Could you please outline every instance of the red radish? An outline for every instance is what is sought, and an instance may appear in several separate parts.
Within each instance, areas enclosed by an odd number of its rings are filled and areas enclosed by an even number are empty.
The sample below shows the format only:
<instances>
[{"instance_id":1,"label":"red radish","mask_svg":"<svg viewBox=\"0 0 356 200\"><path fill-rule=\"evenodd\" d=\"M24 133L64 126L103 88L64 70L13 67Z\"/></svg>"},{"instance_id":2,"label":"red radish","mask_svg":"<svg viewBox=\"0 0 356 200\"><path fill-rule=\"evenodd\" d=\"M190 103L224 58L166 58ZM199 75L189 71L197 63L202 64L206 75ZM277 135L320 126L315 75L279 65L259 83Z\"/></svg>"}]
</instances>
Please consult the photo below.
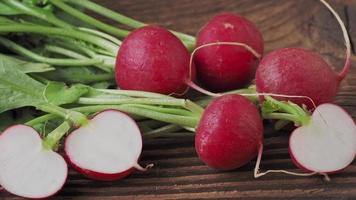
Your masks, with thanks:
<instances>
[{"instance_id":1,"label":"red radish","mask_svg":"<svg viewBox=\"0 0 356 200\"><path fill-rule=\"evenodd\" d=\"M98 180L115 180L123 178L131 173L134 169L145 170L137 163L141 153L142 147L142 139L140 131L134 120L124 113L114 110L106 110L93 117L87 125L82 126L73 132L66 138L65 145L65 154L68 161L77 171L90 178Z\"/></svg>"},{"instance_id":2,"label":"red radish","mask_svg":"<svg viewBox=\"0 0 356 200\"><path fill-rule=\"evenodd\" d=\"M333 14L338 21L342 29L346 44L346 61L343 69L340 74L335 73L329 65L317 54L310 51L298 48L288 48L276 50L265 56L259 64L256 74L256 88L258 93L273 93L290 95L307 96L314 100L315 104L318 105L329 102L333 102L337 93L340 82L344 79L348 72L350 67L350 56L351 52L349 36L343 23L338 15L325 1L321 0L321 1ZM282 98L277 98L281 100L290 100L300 105L305 104L309 109L313 108L310 101L306 99Z\"/></svg>"},{"instance_id":3,"label":"red radish","mask_svg":"<svg viewBox=\"0 0 356 200\"><path fill-rule=\"evenodd\" d=\"M116 82L121 89L146 91L167 94L180 93L184 91L188 88L187 83L191 79L190 75L189 62L190 56L188 51L180 40L170 32L167 30L158 26L149 25L135 30L126 37L121 46L118 53L116 63ZM194 78L195 67L192 66L193 77Z\"/></svg>"},{"instance_id":4,"label":"red radish","mask_svg":"<svg viewBox=\"0 0 356 200\"><path fill-rule=\"evenodd\" d=\"M257 154L263 139L263 127L262 120L256 107L246 98L242 96L234 94L230 94L219 97L212 101L208 107L206 108L197 128L195 140L195 148L201 160L209 166L216 169L229 170L237 168L245 164L254 158Z\"/></svg>"},{"instance_id":5,"label":"red radish","mask_svg":"<svg viewBox=\"0 0 356 200\"><path fill-rule=\"evenodd\" d=\"M343 109L336 105L332 104L322 104L315 109L309 123L294 130L289 139L289 148L292 159L297 166L308 171L322 173L331 173L339 171L351 164L355 157L356 151L356 127L353 120Z\"/></svg>"},{"instance_id":6,"label":"red radish","mask_svg":"<svg viewBox=\"0 0 356 200\"><path fill-rule=\"evenodd\" d=\"M0 185L6 190L13 194L27 198L31 198L36 199L49 197L57 193L61 189L65 182L67 177L67 165L64 159L57 153L51 150L44 148L42 141L38 133L31 127L23 125L15 125L5 130L0 137Z\"/></svg>"},{"instance_id":7,"label":"red radish","mask_svg":"<svg viewBox=\"0 0 356 200\"><path fill-rule=\"evenodd\" d=\"M258 64L258 58L245 47L240 45L218 44L219 42L236 42L245 44L253 49L260 55L263 53L264 47L262 35L254 24L245 18L241 16L233 14L221 14L212 18L199 32L197 38L197 47L213 43L217 43L218 45L210 46L200 49L196 54L194 61L197 71L197 77L202 84L202 85L211 90L216 92L236 89L249 83L254 77L256 65Z\"/></svg>"}]
</instances>

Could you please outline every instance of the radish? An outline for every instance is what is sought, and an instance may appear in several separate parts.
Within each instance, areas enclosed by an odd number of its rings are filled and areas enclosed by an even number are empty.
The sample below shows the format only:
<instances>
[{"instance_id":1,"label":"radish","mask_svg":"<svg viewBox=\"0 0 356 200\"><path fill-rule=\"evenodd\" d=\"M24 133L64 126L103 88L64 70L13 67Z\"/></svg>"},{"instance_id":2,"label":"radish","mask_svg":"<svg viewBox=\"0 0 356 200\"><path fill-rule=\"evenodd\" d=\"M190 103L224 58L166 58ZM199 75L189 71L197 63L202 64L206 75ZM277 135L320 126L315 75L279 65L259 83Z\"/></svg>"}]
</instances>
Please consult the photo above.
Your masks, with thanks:
<instances>
[{"instance_id":1,"label":"radish","mask_svg":"<svg viewBox=\"0 0 356 200\"><path fill-rule=\"evenodd\" d=\"M202 84L202 85L211 90L217 92L240 88L249 83L254 77L256 65L258 64L258 59L263 52L264 48L263 39L262 35L256 26L251 22L242 16L226 13L228 14L221 14L214 17L199 31L197 38L197 47L207 46L205 48L197 51L194 60L197 71L197 77ZM253 53L243 45L248 45L256 53ZM218 44L212 46L208 45L214 43ZM231 45L227 43L231 41Z\"/></svg>"},{"instance_id":2,"label":"radish","mask_svg":"<svg viewBox=\"0 0 356 200\"><path fill-rule=\"evenodd\" d=\"M318 106L311 117L310 122L294 130L289 139L289 150L291 157L295 164L301 168L312 172L331 173L340 171L352 163L356 153L356 127L354 122L352 119L343 109L336 105L332 104L323 104Z\"/></svg>"},{"instance_id":3,"label":"radish","mask_svg":"<svg viewBox=\"0 0 356 200\"><path fill-rule=\"evenodd\" d=\"M346 61L342 71L337 75L328 64L317 54L310 51L298 48L288 48L276 50L267 55L261 60L256 73L256 84L257 92L262 93L272 93L305 96L309 97L318 105L329 102L333 102L337 93L340 82L344 79L348 72L350 67L350 58L351 50L349 36L343 23L337 13L324 0L320 0L332 13L340 24L345 40L347 50L346 51ZM289 100L293 101L299 105L305 104L309 109L313 107L307 99L277 98L281 100Z\"/></svg>"},{"instance_id":4,"label":"radish","mask_svg":"<svg viewBox=\"0 0 356 200\"><path fill-rule=\"evenodd\" d=\"M14 125L3 132L0 137L0 183L3 188L13 194L27 198L47 198L57 193L61 189L65 182L67 177L67 165L65 161L58 153L54 152L51 148L47 148L42 141L38 133L31 127L23 125Z\"/></svg>"},{"instance_id":5,"label":"radish","mask_svg":"<svg viewBox=\"0 0 356 200\"><path fill-rule=\"evenodd\" d=\"M302 176L306 176L316 174L322 174L328 178L326 174L338 172L350 165L355 158L356 150L356 127L352 118L340 107L336 105L328 103L317 106L311 115L296 104L289 102L280 102L266 95L266 100L262 107L262 111L264 119L279 119L292 121L299 126L291 135L289 141L289 152L294 163L300 168L311 173L295 173L282 170L271 170L261 173L258 172L259 164L261 159L262 149L260 150L255 169L255 177L259 177L271 172L279 172Z\"/></svg>"},{"instance_id":6,"label":"radish","mask_svg":"<svg viewBox=\"0 0 356 200\"><path fill-rule=\"evenodd\" d=\"M184 91L188 88L187 84L194 75L195 68L192 66L192 76L190 75L189 60L190 56L188 51L177 37L167 30L158 26L150 25L137 29L128 35L123 42L119 50L116 61L115 75L117 84L121 89L146 91L167 94L180 93Z\"/></svg>"},{"instance_id":7,"label":"radish","mask_svg":"<svg viewBox=\"0 0 356 200\"><path fill-rule=\"evenodd\" d=\"M257 154L263 139L263 127L262 120L257 109L249 100L242 96L234 94L230 94L219 97L213 100L205 110L197 128L195 140L195 149L201 160L209 166L216 169L225 170L229 170L237 168L245 164L254 158Z\"/></svg>"},{"instance_id":8,"label":"radish","mask_svg":"<svg viewBox=\"0 0 356 200\"><path fill-rule=\"evenodd\" d=\"M64 150L67 160L71 165L75 169L82 174L90 178L98 180L117 180L125 177L136 169L143 171L146 170L137 163L141 153L142 147L142 139L140 131L134 120L127 115L121 112L113 110L106 110L93 117L87 125L81 127L74 131L66 138Z\"/></svg>"}]
</instances>

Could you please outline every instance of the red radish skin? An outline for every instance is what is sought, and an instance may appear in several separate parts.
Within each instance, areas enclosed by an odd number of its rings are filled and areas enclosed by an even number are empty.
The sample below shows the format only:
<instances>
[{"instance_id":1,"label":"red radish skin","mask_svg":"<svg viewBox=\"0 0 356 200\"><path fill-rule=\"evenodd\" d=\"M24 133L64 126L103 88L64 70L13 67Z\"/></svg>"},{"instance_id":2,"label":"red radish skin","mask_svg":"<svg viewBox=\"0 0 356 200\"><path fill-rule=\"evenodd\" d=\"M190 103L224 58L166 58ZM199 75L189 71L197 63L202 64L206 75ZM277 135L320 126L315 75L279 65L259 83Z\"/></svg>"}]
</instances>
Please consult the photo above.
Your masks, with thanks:
<instances>
[{"instance_id":1,"label":"red radish skin","mask_svg":"<svg viewBox=\"0 0 356 200\"><path fill-rule=\"evenodd\" d=\"M96 180L109 181L121 179L127 176L136 169L143 171L146 170L137 164L142 148L142 139L140 131L137 125L133 119L124 113L114 110L106 110L94 116L87 125L81 127L74 131L66 138L65 145L65 156L68 162L75 170L89 178Z\"/></svg>"},{"instance_id":2,"label":"red radish skin","mask_svg":"<svg viewBox=\"0 0 356 200\"><path fill-rule=\"evenodd\" d=\"M265 56L260 63L256 73L256 88L258 93L270 93L305 96L310 97L316 105L329 102L333 102L337 93L340 81L339 81L338 76L327 63L323 60L319 54L299 48L285 48L276 50ZM305 104L309 109L313 108L312 102L310 100L303 98L277 97L275 99L284 100L289 100L299 105Z\"/></svg>"},{"instance_id":3,"label":"red radish skin","mask_svg":"<svg viewBox=\"0 0 356 200\"><path fill-rule=\"evenodd\" d=\"M68 169L66 162L59 154L51 150L43 149L42 140L38 133L31 127L24 125L15 125L4 130L0 137L0 151L2 152L0 156L0 182L2 187L7 191L18 196L31 199L47 199L57 194L61 190L67 179Z\"/></svg>"},{"instance_id":4,"label":"red radish skin","mask_svg":"<svg viewBox=\"0 0 356 200\"><path fill-rule=\"evenodd\" d=\"M289 139L289 150L292 160L298 167L306 171L330 174L339 172L351 164L355 157L356 151L356 127L352 118L347 113L347 112L337 105L331 104L323 104L318 106L314 112L309 123L294 130Z\"/></svg>"},{"instance_id":5,"label":"red radish skin","mask_svg":"<svg viewBox=\"0 0 356 200\"><path fill-rule=\"evenodd\" d=\"M136 168L131 168L121 173L116 173L112 174L108 173L99 173L95 171L86 169L84 169L81 167L75 164L75 162L70 159L69 156L65 155L65 159L66 159L68 163L70 163L72 168L81 174L89 178L94 180L105 181L110 181L119 180L124 178L131 174L135 169Z\"/></svg>"},{"instance_id":6,"label":"red radish skin","mask_svg":"<svg viewBox=\"0 0 356 200\"><path fill-rule=\"evenodd\" d=\"M249 83L253 79L258 60L251 52L240 46L222 44L203 48L196 52L194 59L197 72L197 77L204 87L212 91L217 92L235 89L239 88ZM244 17L234 14L227 13L214 16L199 32L197 38L197 47L210 43L221 42L236 42L243 43L249 46L261 55L264 49L263 37L255 25Z\"/></svg>"},{"instance_id":7,"label":"red radish skin","mask_svg":"<svg viewBox=\"0 0 356 200\"><path fill-rule=\"evenodd\" d=\"M217 97L205 110L197 129L195 139L195 148L199 157L204 163L213 168L221 170L232 170L244 165L256 156L263 139L263 127L262 120L256 107L249 100L242 96L234 94Z\"/></svg>"},{"instance_id":8,"label":"red radish skin","mask_svg":"<svg viewBox=\"0 0 356 200\"><path fill-rule=\"evenodd\" d=\"M146 91L167 94L180 93L184 91L188 88L186 82L190 80L189 65L190 54L181 41L175 36L167 30L158 26L149 25L135 30L127 36L120 47L117 57L115 70L116 82L121 89ZM192 76L194 79L195 67L192 66Z\"/></svg>"}]
</instances>

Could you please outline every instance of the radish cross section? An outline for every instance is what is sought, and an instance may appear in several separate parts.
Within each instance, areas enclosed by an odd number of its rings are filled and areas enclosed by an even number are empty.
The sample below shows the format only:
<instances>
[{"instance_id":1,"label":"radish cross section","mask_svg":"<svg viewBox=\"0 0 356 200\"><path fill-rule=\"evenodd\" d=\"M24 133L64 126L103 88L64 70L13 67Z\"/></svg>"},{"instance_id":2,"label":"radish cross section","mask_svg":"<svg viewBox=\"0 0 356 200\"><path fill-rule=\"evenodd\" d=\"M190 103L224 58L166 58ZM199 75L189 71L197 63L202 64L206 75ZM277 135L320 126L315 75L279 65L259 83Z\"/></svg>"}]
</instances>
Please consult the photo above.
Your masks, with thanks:
<instances>
[{"instance_id":1,"label":"radish cross section","mask_svg":"<svg viewBox=\"0 0 356 200\"><path fill-rule=\"evenodd\" d=\"M100 180L114 180L122 178L126 176L132 172L134 168L141 170L144 169L137 164L142 148L142 139L140 131L136 123L127 115L121 112L113 110L108 110L100 113L90 120L88 124L79 128L70 134L65 143L65 152L68 160L77 171L90 178Z\"/></svg>"},{"instance_id":2,"label":"radish cross section","mask_svg":"<svg viewBox=\"0 0 356 200\"><path fill-rule=\"evenodd\" d=\"M351 164L355 156L356 150L356 128L353 120L343 109L338 106L331 104L322 104L316 108L308 124L300 127L295 130L290 137L289 146L292 159L300 168L313 172L330 173L339 171Z\"/></svg>"},{"instance_id":3,"label":"radish cross section","mask_svg":"<svg viewBox=\"0 0 356 200\"><path fill-rule=\"evenodd\" d=\"M16 125L9 128L2 133L0 137L0 185L7 191L16 195L28 198L45 198L53 195L59 191L65 183L67 176L67 165L64 159L57 153L51 150L47 150L43 148L41 139L38 133L31 127L23 125Z\"/></svg>"}]
</instances>

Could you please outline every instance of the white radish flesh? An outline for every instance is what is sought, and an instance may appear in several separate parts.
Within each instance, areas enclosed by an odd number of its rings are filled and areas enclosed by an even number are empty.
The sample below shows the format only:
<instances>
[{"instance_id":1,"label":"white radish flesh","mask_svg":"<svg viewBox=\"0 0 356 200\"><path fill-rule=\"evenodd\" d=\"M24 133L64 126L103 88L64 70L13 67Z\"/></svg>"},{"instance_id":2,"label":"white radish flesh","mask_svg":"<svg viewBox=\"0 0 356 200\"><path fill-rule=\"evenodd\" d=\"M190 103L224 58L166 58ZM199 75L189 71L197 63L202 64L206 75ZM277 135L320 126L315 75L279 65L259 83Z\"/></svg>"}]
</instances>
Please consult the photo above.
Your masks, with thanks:
<instances>
[{"instance_id":1,"label":"white radish flesh","mask_svg":"<svg viewBox=\"0 0 356 200\"><path fill-rule=\"evenodd\" d=\"M77 171L91 178L101 180L113 180L121 178L129 174L133 168L142 169L137 163L141 153L142 147L142 139L140 131L135 121L125 114L121 112L113 110L108 110L100 113L90 120L88 124L79 128L75 131L66 139L65 146L65 150L68 160Z\"/></svg>"},{"instance_id":2,"label":"white radish flesh","mask_svg":"<svg viewBox=\"0 0 356 200\"><path fill-rule=\"evenodd\" d=\"M350 116L339 106L332 104L322 104L314 111L309 124L300 127L293 131L289 141L289 145L291 156L298 166L309 171L323 173L330 173L339 171L351 164L355 157L356 151L356 127L354 122Z\"/></svg>"},{"instance_id":3,"label":"white radish flesh","mask_svg":"<svg viewBox=\"0 0 356 200\"><path fill-rule=\"evenodd\" d=\"M7 129L1 134L0 139L0 185L9 192L16 195L28 198L45 198L53 195L61 189L66 180L68 171L66 162L59 154L51 150L47 150L43 148L41 139L38 133L31 127L23 125L16 125Z\"/></svg>"}]
</instances>

